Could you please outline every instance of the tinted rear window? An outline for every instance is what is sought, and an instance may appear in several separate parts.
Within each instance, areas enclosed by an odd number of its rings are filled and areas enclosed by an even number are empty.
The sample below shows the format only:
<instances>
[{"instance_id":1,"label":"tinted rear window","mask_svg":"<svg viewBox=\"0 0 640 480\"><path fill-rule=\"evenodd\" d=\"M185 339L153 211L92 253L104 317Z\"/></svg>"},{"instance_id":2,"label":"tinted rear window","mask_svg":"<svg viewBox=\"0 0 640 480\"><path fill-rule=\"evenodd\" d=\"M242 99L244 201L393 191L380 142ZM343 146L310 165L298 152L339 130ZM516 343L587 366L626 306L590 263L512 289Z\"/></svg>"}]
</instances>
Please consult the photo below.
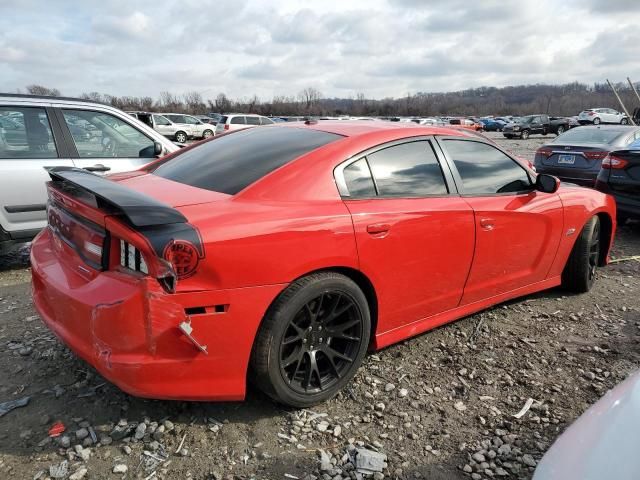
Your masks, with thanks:
<instances>
[{"instance_id":1,"label":"tinted rear window","mask_svg":"<svg viewBox=\"0 0 640 480\"><path fill-rule=\"evenodd\" d=\"M610 144L615 142L619 137L633 133L629 128L620 129L616 128L609 129L609 128L602 129L597 127L579 127L569 130L555 139L554 139L553 143L559 143L563 144L567 143L602 144Z\"/></svg>"},{"instance_id":2,"label":"tinted rear window","mask_svg":"<svg viewBox=\"0 0 640 480\"><path fill-rule=\"evenodd\" d=\"M204 189L233 195L261 178L272 171L313 150L344 137L339 135L308 129L275 127L260 129L245 129L220 137L180 154L157 167L153 173L167 179Z\"/></svg>"}]
</instances>

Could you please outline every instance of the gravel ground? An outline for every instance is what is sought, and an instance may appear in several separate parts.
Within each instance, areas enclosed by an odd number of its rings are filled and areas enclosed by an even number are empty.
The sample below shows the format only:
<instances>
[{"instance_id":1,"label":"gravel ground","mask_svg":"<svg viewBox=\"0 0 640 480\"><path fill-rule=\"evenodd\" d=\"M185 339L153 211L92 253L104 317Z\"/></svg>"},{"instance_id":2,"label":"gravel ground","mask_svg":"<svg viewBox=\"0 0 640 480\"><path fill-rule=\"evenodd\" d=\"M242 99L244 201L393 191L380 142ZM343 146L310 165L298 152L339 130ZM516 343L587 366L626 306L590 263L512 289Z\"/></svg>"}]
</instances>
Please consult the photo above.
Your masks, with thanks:
<instances>
[{"instance_id":1,"label":"gravel ground","mask_svg":"<svg viewBox=\"0 0 640 480\"><path fill-rule=\"evenodd\" d=\"M0 478L33 479L59 478L224 479L238 478L283 479L322 479L363 478L354 465L384 470L366 478L439 479L530 479L536 464L550 444L577 416L640 365L640 261L623 261L602 269L593 292L577 296L555 289L497 306L368 356L350 388L335 399L311 410L286 410L252 390L246 402L216 404L143 400L124 394L75 357L43 327L30 302L26 247L0 260L0 403L29 397L29 403L0 417ZM618 229L614 257L640 255L640 223ZM497 134L489 134L518 155L529 158L544 138L506 141ZM56 422L62 422L66 430L54 440L47 433ZM532 407L521 419L513 416L532 398Z\"/></svg>"}]
</instances>

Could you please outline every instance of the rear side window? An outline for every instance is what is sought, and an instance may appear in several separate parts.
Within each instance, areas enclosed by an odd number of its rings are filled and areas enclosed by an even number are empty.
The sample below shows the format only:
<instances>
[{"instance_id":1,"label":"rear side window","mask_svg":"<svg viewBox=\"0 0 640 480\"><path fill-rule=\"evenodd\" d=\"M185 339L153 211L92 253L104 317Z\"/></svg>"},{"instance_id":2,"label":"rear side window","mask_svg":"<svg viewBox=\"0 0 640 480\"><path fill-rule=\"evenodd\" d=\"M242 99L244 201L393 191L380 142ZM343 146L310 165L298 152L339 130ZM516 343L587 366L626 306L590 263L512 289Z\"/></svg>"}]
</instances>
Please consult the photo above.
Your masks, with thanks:
<instances>
[{"instance_id":1,"label":"rear side window","mask_svg":"<svg viewBox=\"0 0 640 480\"><path fill-rule=\"evenodd\" d=\"M367 155L367 160L376 183L379 195L389 197L417 197L433 195L447 195L448 192L440 165L430 143L426 141L416 141L386 148Z\"/></svg>"},{"instance_id":2,"label":"rear side window","mask_svg":"<svg viewBox=\"0 0 640 480\"><path fill-rule=\"evenodd\" d=\"M444 140L443 144L461 177L465 194L483 195L520 192L530 189L532 184L524 168L515 161L493 146L480 142L460 140Z\"/></svg>"},{"instance_id":3,"label":"rear side window","mask_svg":"<svg viewBox=\"0 0 640 480\"><path fill-rule=\"evenodd\" d=\"M344 168L343 173L344 178L350 197L355 198L376 197L376 191L369 167L365 159L364 158L355 162Z\"/></svg>"},{"instance_id":4,"label":"rear side window","mask_svg":"<svg viewBox=\"0 0 640 480\"><path fill-rule=\"evenodd\" d=\"M231 119L230 124L245 124L245 117L240 116L236 116Z\"/></svg>"},{"instance_id":5,"label":"rear side window","mask_svg":"<svg viewBox=\"0 0 640 480\"><path fill-rule=\"evenodd\" d=\"M264 129L243 129L202 144L193 149L181 153L158 166L153 173L167 179L204 189L234 195L272 171L309 152L344 137L335 134L308 129L283 127Z\"/></svg>"},{"instance_id":6,"label":"rear side window","mask_svg":"<svg viewBox=\"0 0 640 480\"><path fill-rule=\"evenodd\" d=\"M162 116L158 115L153 115L153 118L156 125L171 125L170 121L166 118Z\"/></svg>"},{"instance_id":7,"label":"rear side window","mask_svg":"<svg viewBox=\"0 0 640 480\"><path fill-rule=\"evenodd\" d=\"M276 123L271 120L271 119L264 117L260 117L260 123L263 125L270 125Z\"/></svg>"},{"instance_id":8,"label":"rear side window","mask_svg":"<svg viewBox=\"0 0 640 480\"><path fill-rule=\"evenodd\" d=\"M260 118L258 117L254 117L248 116L250 117L245 117L246 119L246 123L250 125L260 125Z\"/></svg>"},{"instance_id":9,"label":"rear side window","mask_svg":"<svg viewBox=\"0 0 640 480\"><path fill-rule=\"evenodd\" d=\"M58 157L49 121L46 112L43 108L25 107L0 107L0 159L26 158L27 159L54 158Z\"/></svg>"},{"instance_id":10,"label":"rear side window","mask_svg":"<svg viewBox=\"0 0 640 480\"><path fill-rule=\"evenodd\" d=\"M226 123L228 119L228 117L227 116L223 116L219 119L218 124L226 124Z\"/></svg>"}]
</instances>

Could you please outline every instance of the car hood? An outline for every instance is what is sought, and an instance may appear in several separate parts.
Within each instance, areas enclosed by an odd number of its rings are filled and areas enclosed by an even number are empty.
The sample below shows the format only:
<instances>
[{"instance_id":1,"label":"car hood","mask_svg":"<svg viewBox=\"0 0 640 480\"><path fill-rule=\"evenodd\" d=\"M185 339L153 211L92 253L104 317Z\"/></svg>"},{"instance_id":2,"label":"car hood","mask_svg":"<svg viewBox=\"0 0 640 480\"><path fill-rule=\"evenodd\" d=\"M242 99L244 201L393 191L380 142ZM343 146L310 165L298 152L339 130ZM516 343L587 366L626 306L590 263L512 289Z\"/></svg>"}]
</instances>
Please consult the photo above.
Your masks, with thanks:
<instances>
[{"instance_id":1,"label":"car hood","mask_svg":"<svg viewBox=\"0 0 640 480\"><path fill-rule=\"evenodd\" d=\"M572 424L556 441L543 457L535 472L534 480L601 480L607 478L619 480L635 480L640 478L640 460L638 454L640 445L640 370L611 390Z\"/></svg>"}]
</instances>

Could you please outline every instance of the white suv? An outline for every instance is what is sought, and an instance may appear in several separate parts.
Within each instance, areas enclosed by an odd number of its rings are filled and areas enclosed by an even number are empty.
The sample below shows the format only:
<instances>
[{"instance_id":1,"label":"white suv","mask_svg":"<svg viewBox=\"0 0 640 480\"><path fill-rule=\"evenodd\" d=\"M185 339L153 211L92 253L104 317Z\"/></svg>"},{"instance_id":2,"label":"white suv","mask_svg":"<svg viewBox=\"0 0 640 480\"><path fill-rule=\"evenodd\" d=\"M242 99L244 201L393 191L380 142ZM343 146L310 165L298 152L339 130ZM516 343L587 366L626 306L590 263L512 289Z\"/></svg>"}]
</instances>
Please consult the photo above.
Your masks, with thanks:
<instances>
[{"instance_id":1,"label":"white suv","mask_svg":"<svg viewBox=\"0 0 640 480\"><path fill-rule=\"evenodd\" d=\"M133 170L154 160L159 156L176 151L180 148L152 129L118 109L105 105L78 99L14 94L0 94L0 254L15 244L30 241L46 224L46 211L47 195L45 183L50 179L44 167L62 166L83 168L97 174L112 173Z\"/></svg>"},{"instance_id":2,"label":"white suv","mask_svg":"<svg viewBox=\"0 0 640 480\"><path fill-rule=\"evenodd\" d=\"M275 122L268 118L257 114L229 114L222 117L216 126L216 134L226 133L226 131L230 131L253 127L254 126L269 125L273 125Z\"/></svg>"},{"instance_id":3,"label":"white suv","mask_svg":"<svg viewBox=\"0 0 640 480\"><path fill-rule=\"evenodd\" d=\"M206 138L214 135L215 126L205 123L193 116L184 114L168 113L162 113L163 116L176 124L185 125L190 137L199 139Z\"/></svg>"}]
</instances>

